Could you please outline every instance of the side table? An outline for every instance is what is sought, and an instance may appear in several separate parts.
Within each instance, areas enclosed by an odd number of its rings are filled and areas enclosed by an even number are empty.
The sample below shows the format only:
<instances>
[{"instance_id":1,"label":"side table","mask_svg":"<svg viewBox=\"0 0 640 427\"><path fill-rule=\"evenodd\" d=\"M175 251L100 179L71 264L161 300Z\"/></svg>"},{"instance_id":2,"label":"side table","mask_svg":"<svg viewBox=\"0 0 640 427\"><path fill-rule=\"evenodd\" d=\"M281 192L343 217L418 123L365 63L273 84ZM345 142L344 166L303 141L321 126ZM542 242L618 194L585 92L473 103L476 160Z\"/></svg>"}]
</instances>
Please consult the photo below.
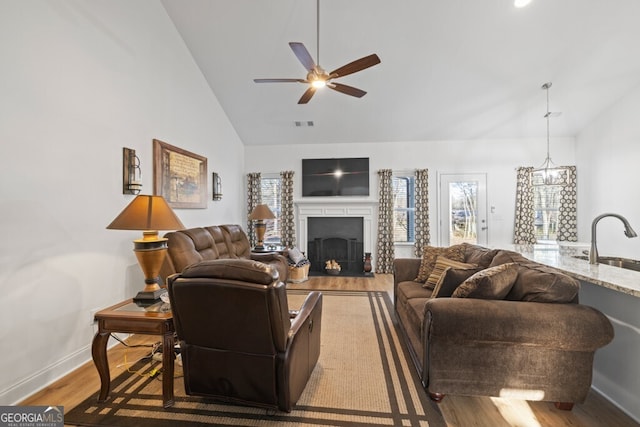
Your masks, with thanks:
<instances>
[{"instance_id":1,"label":"side table","mask_svg":"<svg viewBox=\"0 0 640 427\"><path fill-rule=\"evenodd\" d=\"M108 308L98 311L95 315L98 325L98 330L92 342L92 357L99 374L101 382L101 387L98 402L104 402L109 398L110 386L110 373L107 355L107 344L111 333L127 333L155 335L162 335L163 353L162 364L163 372L162 376L163 404L164 409L170 407L174 404L174 356L173 352L174 344L174 329L172 313L168 304L161 302L146 307L140 306L129 299Z\"/></svg>"}]
</instances>

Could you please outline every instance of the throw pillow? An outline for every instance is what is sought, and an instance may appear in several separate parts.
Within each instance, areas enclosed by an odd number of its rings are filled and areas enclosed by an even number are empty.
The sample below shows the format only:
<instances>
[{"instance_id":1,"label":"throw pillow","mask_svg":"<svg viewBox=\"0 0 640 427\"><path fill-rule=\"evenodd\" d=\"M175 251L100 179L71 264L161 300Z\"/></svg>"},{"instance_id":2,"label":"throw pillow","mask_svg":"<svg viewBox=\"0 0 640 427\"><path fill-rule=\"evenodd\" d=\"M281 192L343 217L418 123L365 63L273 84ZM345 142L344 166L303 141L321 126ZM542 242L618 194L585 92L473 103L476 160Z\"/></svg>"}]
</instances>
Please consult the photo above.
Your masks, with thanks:
<instances>
[{"instance_id":1,"label":"throw pillow","mask_svg":"<svg viewBox=\"0 0 640 427\"><path fill-rule=\"evenodd\" d=\"M417 277L416 277L415 281L423 283L427 280L435 265L436 260L439 255L443 256L451 260L462 262L464 261L464 247L461 245L456 245L448 247L435 247L427 245L423 249L423 254ZM430 288L426 284L425 287Z\"/></svg>"},{"instance_id":2,"label":"throw pillow","mask_svg":"<svg viewBox=\"0 0 640 427\"><path fill-rule=\"evenodd\" d=\"M464 281L472 276L476 273L484 269L484 267L478 266L472 268L458 268L450 267L446 269L439 283L433 291L432 297L436 298L447 297L451 297L453 293Z\"/></svg>"},{"instance_id":3,"label":"throw pillow","mask_svg":"<svg viewBox=\"0 0 640 427\"><path fill-rule=\"evenodd\" d=\"M288 249L288 253L289 257L293 262L296 265L306 259L303 253L296 247L292 248Z\"/></svg>"},{"instance_id":4,"label":"throw pillow","mask_svg":"<svg viewBox=\"0 0 640 427\"><path fill-rule=\"evenodd\" d=\"M497 266L488 268L475 274L465 281L453 292L452 297L467 298L492 299L504 299L514 285L518 275L518 271L514 263L508 263Z\"/></svg>"},{"instance_id":5,"label":"throw pillow","mask_svg":"<svg viewBox=\"0 0 640 427\"><path fill-rule=\"evenodd\" d=\"M445 273L447 269L454 267L457 268L473 268L477 266L474 264L470 264L452 260L442 256L437 256L433 269L426 282L425 283L424 287L434 289L434 293ZM434 297L436 295L431 295Z\"/></svg>"},{"instance_id":6,"label":"throw pillow","mask_svg":"<svg viewBox=\"0 0 640 427\"><path fill-rule=\"evenodd\" d=\"M570 302L577 302L580 286L579 282L573 278L550 267L529 261L530 262L517 263L516 267L518 272L518 277L505 299L520 301L549 302L565 303Z\"/></svg>"}]
</instances>

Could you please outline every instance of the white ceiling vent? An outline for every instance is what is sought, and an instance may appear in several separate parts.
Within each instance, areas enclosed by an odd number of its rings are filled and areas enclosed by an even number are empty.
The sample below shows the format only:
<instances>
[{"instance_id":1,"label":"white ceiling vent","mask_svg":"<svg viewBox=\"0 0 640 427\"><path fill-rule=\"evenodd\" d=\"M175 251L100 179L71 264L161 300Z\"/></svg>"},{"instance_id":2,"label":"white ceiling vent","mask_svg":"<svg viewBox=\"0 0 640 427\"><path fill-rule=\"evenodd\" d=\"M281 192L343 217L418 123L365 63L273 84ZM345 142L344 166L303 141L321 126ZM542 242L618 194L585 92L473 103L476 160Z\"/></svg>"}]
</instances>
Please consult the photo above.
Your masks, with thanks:
<instances>
[{"instance_id":1,"label":"white ceiling vent","mask_svg":"<svg viewBox=\"0 0 640 427\"><path fill-rule=\"evenodd\" d=\"M314 122L312 121L296 121L294 122L296 127L312 127L314 126Z\"/></svg>"}]
</instances>

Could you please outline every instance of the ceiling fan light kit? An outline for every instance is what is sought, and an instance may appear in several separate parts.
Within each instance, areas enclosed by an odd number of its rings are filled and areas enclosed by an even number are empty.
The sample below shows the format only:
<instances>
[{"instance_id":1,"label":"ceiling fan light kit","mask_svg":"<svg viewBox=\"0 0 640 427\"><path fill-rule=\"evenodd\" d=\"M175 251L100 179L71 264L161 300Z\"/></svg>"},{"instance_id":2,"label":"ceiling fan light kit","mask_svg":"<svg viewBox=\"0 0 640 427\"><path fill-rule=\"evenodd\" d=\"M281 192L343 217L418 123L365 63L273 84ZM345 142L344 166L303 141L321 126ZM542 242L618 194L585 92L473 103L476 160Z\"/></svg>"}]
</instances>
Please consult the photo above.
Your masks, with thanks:
<instances>
[{"instance_id":1,"label":"ceiling fan light kit","mask_svg":"<svg viewBox=\"0 0 640 427\"><path fill-rule=\"evenodd\" d=\"M335 79L349 75L381 63L380 59L376 54L372 54L351 62L328 73L319 65L315 63L311 55L302 42L291 42L288 44L298 59L308 72L305 79L285 78L275 78L253 79L257 83L302 83L310 85L299 100L297 104L304 104L308 103L315 93L317 89L327 87L338 92L355 97L360 98L364 96L367 92L357 88L332 81ZM317 54L319 63L319 0L317 0Z\"/></svg>"}]
</instances>

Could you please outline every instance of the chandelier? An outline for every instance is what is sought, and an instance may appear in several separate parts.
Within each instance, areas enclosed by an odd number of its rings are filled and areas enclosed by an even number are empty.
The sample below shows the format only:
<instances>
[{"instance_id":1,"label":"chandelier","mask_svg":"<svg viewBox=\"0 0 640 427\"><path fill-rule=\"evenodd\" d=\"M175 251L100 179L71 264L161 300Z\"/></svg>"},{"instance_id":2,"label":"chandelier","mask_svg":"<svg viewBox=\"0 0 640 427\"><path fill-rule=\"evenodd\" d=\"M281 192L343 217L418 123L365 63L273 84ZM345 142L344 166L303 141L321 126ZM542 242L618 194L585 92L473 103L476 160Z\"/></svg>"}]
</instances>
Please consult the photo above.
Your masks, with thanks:
<instances>
[{"instance_id":1,"label":"chandelier","mask_svg":"<svg viewBox=\"0 0 640 427\"><path fill-rule=\"evenodd\" d=\"M535 187L537 185L552 186L560 186L568 184L569 174L569 168L555 165L551 159L550 154L550 143L549 120L551 116L557 116L561 113L553 113L549 111L549 89L552 85L551 81L543 84L541 88L546 91L546 97L547 107L545 116L546 120L547 132L546 130L547 152L546 159L540 167L534 169L532 173L532 183Z\"/></svg>"}]
</instances>

